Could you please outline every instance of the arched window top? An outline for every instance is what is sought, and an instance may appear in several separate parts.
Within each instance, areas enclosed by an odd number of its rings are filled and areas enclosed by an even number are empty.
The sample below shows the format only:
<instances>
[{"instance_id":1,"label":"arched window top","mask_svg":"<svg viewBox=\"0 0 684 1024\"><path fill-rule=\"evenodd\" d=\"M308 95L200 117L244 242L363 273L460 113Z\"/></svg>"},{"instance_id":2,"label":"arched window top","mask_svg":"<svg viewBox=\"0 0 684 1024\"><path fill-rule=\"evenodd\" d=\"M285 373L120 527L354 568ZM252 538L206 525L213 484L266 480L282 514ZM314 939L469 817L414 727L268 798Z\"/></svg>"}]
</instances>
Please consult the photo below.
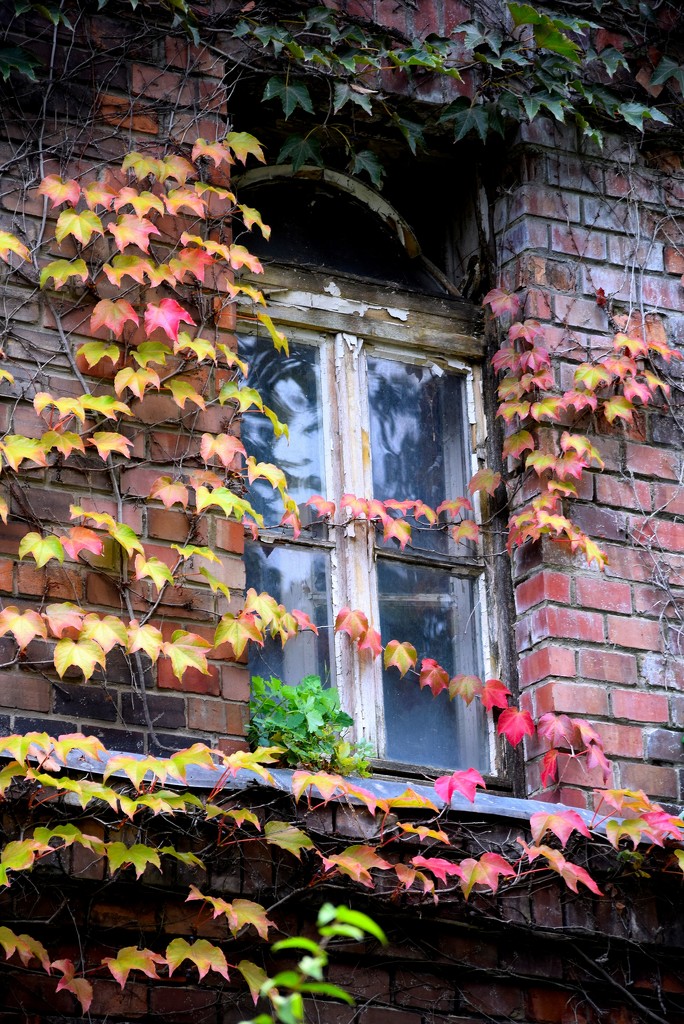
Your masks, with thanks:
<instances>
[{"instance_id":1,"label":"arched window top","mask_svg":"<svg viewBox=\"0 0 684 1024\"><path fill-rule=\"evenodd\" d=\"M258 235L250 240L249 249L266 262L295 265L307 269L333 271L427 295L444 296L448 292L439 279L439 273L423 256L414 232L397 211L380 195L354 178L333 170L306 166L293 173L292 166L278 166L249 172L238 180L240 199L259 210L264 220L273 230L268 243Z\"/></svg>"}]
</instances>

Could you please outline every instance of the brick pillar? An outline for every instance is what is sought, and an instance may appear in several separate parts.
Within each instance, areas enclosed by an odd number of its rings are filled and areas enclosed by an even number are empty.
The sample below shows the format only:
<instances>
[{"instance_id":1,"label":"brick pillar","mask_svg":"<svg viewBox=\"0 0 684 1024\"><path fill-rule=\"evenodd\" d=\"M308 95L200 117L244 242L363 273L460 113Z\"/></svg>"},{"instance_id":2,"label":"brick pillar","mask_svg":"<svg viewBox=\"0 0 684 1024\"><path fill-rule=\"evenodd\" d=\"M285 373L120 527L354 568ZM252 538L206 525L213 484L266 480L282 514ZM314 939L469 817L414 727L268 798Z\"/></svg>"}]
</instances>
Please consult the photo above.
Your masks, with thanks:
<instances>
[{"instance_id":1,"label":"brick pillar","mask_svg":"<svg viewBox=\"0 0 684 1024\"><path fill-rule=\"evenodd\" d=\"M576 430L591 433L605 461L605 470L584 475L577 500L567 507L568 515L607 552L609 561L604 574L549 539L526 547L515 559L517 626L523 705L537 717L550 711L584 717L597 726L613 764L611 785L639 789L668 802L681 800L683 648L678 627L684 612L684 490L680 484L684 435L672 410L652 406L625 426L578 418ZM526 291L525 315L539 319L547 326L546 346L552 353L558 386L570 388L576 365L611 351L615 326L608 320L643 310L653 330L661 323L671 343L684 339L681 284L683 235L679 218L684 199L684 175L645 165L629 138L608 139L603 153L591 145L577 146L573 131L540 121L523 131L514 157L517 183L498 204L496 217L503 286ZM591 801L591 786L602 784L601 774L575 761L566 764L559 796L580 806ZM540 763L544 745L536 741L527 746L528 793L548 799L555 794L541 790ZM541 445L552 442L553 426L540 428ZM596 302L600 288L606 294L607 308Z\"/></svg>"}]
</instances>

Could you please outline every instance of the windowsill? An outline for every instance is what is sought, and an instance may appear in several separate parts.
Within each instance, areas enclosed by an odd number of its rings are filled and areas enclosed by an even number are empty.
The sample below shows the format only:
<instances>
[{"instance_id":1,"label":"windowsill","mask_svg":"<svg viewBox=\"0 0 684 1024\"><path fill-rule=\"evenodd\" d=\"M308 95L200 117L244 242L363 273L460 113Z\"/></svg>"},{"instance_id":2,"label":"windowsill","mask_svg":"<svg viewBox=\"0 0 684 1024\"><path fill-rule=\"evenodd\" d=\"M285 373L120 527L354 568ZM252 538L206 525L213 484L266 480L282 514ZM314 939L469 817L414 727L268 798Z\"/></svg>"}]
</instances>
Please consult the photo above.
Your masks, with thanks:
<instances>
[{"instance_id":1,"label":"windowsill","mask_svg":"<svg viewBox=\"0 0 684 1024\"><path fill-rule=\"evenodd\" d=\"M473 816L528 822L533 813L544 812L555 815L566 805L478 792L472 804L459 794L454 794L450 806L451 811ZM404 793L408 785L421 797L428 799L441 810L446 804L435 792L433 787L411 781L378 777L364 778L350 776L360 787L380 799L393 799ZM269 769L274 783L269 783L247 770L239 770L235 777L230 777L220 786L223 792L240 792L254 787L271 788L280 793L292 794L293 769ZM200 791L212 792L225 774L225 768L219 767L212 769L190 766L187 770L187 785L172 781L166 784L174 789L183 788ZM108 760L99 761L74 751L67 757L66 768L101 778ZM141 761L145 755L114 751L108 751L108 757L123 755ZM572 807L588 824L595 816L593 812ZM109 778L126 778L125 772L119 770L112 773ZM346 802L363 805L359 798L345 797Z\"/></svg>"}]
</instances>

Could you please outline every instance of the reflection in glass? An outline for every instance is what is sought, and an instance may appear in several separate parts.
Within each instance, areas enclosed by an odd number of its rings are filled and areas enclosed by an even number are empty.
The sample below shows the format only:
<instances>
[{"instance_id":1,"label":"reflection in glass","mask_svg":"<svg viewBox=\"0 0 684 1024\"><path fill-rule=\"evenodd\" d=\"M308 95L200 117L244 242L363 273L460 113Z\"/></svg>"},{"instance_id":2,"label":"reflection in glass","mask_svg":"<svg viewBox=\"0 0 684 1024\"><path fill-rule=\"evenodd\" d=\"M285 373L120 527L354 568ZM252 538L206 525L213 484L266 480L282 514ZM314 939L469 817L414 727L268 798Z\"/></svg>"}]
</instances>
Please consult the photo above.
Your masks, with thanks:
<instances>
[{"instance_id":1,"label":"reflection in glass","mask_svg":"<svg viewBox=\"0 0 684 1024\"><path fill-rule=\"evenodd\" d=\"M320 385L319 353L315 347L290 342L290 356L275 351L271 340L242 335L239 339L239 354L249 365L248 385L259 392L265 405L273 409L279 420L288 425L290 437L275 438L270 421L257 411L249 411L241 419L241 439L249 455L254 455L256 460L275 464L285 471L290 496L300 505L314 493L324 493L323 444ZM277 526L284 511L279 495L267 481L257 481L250 487L250 499L255 509L264 515L266 526Z\"/></svg>"},{"instance_id":2,"label":"reflection in glass","mask_svg":"<svg viewBox=\"0 0 684 1024\"><path fill-rule=\"evenodd\" d=\"M373 496L380 499L419 499L434 509L445 500L464 495L467 479L466 454L468 450L464 412L464 379L456 375L439 372L433 367L414 365L394 360L368 358L368 376L373 486ZM448 552L448 537L445 531L427 530L425 518L416 522L410 518L413 533L412 548Z\"/></svg>"},{"instance_id":3,"label":"reflection in glass","mask_svg":"<svg viewBox=\"0 0 684 1024\"><path fill-rule=\"evenodd\" d=\"M301 546L274 545L247 543L245 551L247 587L254 587L259 593L265 591L290 610L295 608L308 614L317 626L329 626L332 621L329 556L326 551L309 549ZM267 678L274 675L290 685L297 684L305 675L318 675L325 684L331 683L334 670L332 628L321 628L318 637L312 631L305 631L282 647L279 640L267 639L263 649L252 643L248 647L250 676L257 675Z\"/></svg>"},{"instance_id":4,"label":"reflection in glass","mask_svg":"<svg viewBox=\"0 0 684 1024\"><path fill-rule=\"evenodd\" d=\"M377 564L381 632L384 645L392 638L413 643L419 655L433 658L452 676L458 673L481 675L476 604L476 583L469 579L456 577L441 569L409 565L395 560L379 558ZM421 690L414 675L401 676L392 668L383 673L385 727L387 740L385 756L392 760L448 769L474 767L485 771L488 766L485 719L481 705L475 701L467 708L459 697L451 703L445 691L435 699L428 688Z\"/></svg>"}]
</instances>

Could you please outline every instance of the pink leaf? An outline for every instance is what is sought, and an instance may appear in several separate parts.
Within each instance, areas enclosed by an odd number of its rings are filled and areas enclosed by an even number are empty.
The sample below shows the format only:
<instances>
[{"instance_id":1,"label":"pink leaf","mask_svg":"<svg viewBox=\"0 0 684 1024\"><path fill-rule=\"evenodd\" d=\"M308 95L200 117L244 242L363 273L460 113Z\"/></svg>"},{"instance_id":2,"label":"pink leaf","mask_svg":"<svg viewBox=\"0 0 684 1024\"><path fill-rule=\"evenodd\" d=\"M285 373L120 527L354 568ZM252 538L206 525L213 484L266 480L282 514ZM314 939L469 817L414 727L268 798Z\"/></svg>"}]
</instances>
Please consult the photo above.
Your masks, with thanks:
<instances>
[{"instance_id":1,"label":"pink leaf","mask_svg":"<svg viewBox=\"0 0 684 1024\"><path fill-rule=\"evenodd\" d=\"M460 792L470 803L474 801L477 786L486 787L484 780L479 772L472 767L464 771L456 771L450 776L444 776L437 779L434 785L435 790L448 806L450 805L454 792Z\"/></svg>"},{"instance_id":2,"label":"pink leaf","mask_svg":"<svg viewBox=\"0 0 684 1024\"><path fill-rule=\"evenodd\" d=\"M156 329L161 329L172 341L177 342L180 322L182 322L195 326L195 322L187 311L175 299L165 298L157 305L148 303L144 319L145 329L150 333Z\"/></svg>"}]
</instances>

